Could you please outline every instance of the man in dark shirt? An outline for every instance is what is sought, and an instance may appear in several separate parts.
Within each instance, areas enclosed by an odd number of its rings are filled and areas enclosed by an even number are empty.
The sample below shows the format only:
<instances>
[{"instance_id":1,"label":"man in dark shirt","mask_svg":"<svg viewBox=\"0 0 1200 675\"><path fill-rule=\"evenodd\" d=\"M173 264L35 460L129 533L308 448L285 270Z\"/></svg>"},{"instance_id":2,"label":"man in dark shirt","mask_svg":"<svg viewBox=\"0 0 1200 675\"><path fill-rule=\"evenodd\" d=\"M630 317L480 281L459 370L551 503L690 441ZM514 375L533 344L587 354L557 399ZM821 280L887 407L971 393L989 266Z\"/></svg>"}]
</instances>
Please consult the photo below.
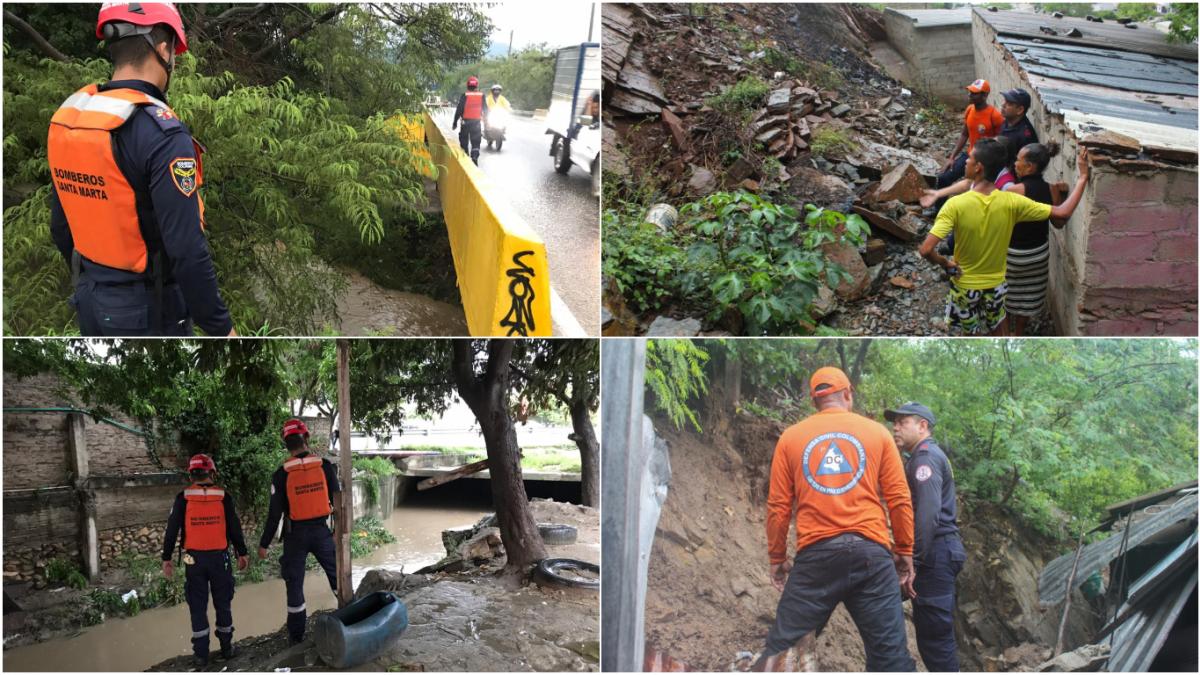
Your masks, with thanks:
<instances>
[{"instance_id":1,"label":"man in dark shirt","mask_svg":"<svg viewBox=\"0 0 1200 675\"><path fill-rule=\"evenodd\" d=\"M85 87L62 104L51 123L49 159L54 185L51 195L51 237L72 271L75 293L70 302L76 308L80 332L86 336L185 336L193 334L192 321L210 336L234 336L234 323L219 293L211 255L203 230L203 208L198 189L202 183L201 148L165 101L176 55L188 50L180 16L170 3L108 3L101 9L96 34L107 41L114 68L112 80L98 87ZM95 159L97 146L112 158Z\"/></svg>"},{"instance_id":2,"label":"man in dark shirt","mask_svg":"<svg viewBox=\"0 0 1200 675\"><path fill-rule=\"evenodd\" d=\"M207 609L210 588L216 615L216 630L223 658L228 659L233 657L233 625L231 604L234 593L234 580L227 546L232 542L238 557L238 570L245 570L248 564L248 552L232 498L212 482L217 469L212 459L203 453L191 457L188 470L193 484L177 495L168 519L162 553L162 569L165 577L172 578L175 568L171 560L176 542L182 533L181 558L185 565L185 592L191 618L193 651L196 665L202 667L208 664L210 636Z\"/></svg>"},{"instance_id":3,"label":"man in dark shirt","mask_svg":"<svg viewBox=\"0 0 1200 675\"><path fill-rule=\"evenodd\" d=\"M1004 100L1000 109L1004 119L999 135L1008 138L1007 146L1009 155L1007 165L1011 167L1015 161L1020 149L1039 140L1036 131L1026 115L1031 102L1031 98L1027 91L1020 88L1015 88L1002 93Z\"/></svg>"},{"instance_id":4,"label":"man in dark shirt","mask_svg":"<svg viewBox=\"0 0 1200 675\"><path fill-rule=\"evenodd\" d=\"M272 476L270 505L258 552L260 558L264 560L280 521L284 516L283 553L280 560L281 575L285 582L287 594L287 625L291 642L295 645L304 639L307 615L303 588L307 556L312 553L325 572L332 590L337 591L337 574L335 544L327 520L330 513L338 517L337 505L340 488L335 467L329 460L311 455L307 442L310 433L302 420L293 419L284 424L282 436L291 456Z\"/></svg>"},{"instance_id":5,"label":"man in dark shirt","mask_svg":"<svg viewBox=\"0 0 1200 675\"><path fill-rule=\"evenodd\" d=\"M905 468L913 503L914 521L914 546L913 561L916 572L913 601L913 617L919 652L929 672L955 672L959 670L954 629L954 611L956 603L956 578L966 559L956 520L955 483L952 469L945 454L930 435L936 420L930 409L920 403L910 402L885 411L885 418L893 424L893 435L899 448L911 454Z\"/></svg>"},{"instance_id":6,"label":"man in dark shirt","mask_svg":"<svg viewBox=\"0 0 1200 675\"><path fill-rule=\"evenodd\" d=\"M486 120L488 110L485 103L484 94L478 90L478 79L474 76L470 76L467 82L467 90L459 99L452 124L452 129L456 129L461 119L463 127L459 133L460 146L465 153L469 153L471 159L477 166L482 136L482 122Z\"/></svg>"}]
</instances>

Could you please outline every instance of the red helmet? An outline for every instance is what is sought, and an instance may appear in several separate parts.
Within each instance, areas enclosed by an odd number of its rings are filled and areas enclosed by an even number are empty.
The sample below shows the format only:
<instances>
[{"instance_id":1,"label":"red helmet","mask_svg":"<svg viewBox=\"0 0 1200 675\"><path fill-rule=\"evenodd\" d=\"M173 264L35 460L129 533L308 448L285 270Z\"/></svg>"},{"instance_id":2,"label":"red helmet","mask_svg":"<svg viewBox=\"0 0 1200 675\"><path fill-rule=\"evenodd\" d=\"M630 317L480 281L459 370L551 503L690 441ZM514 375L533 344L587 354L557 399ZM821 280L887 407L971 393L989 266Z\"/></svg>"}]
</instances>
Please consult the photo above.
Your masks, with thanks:
<instances>
[{"instance_id":1,"label":"red helmet","mask_svg":"<svg viewBox=\"0 0 1200 675\"><path fill-rule=\"evenodd\" d=\"M188 49L181 17L172 2L105 2L100 9L96 31L96 37L105 41L127 36L110 30L110 34L106 34L104 28L107 23L122 23L145 27L152 27L158 24L167 24L175 32L175 54L182 54Z\"/></svg>"},{"instance_id":2,"label":"red helmet","mask_svg":"<svg viewBox=\"0 0 1200 675\"><path fill-rule=\"evenodd\" d=\"M467 80L467 87L478 87L478 79L474 76L470 76Z\"/></svg>"},{"instance_id":3,"label":"red helmet","mask_svg":"<svg viewBox=\"0 0 1200 675\"><path fill-rule=\"evenodd\" d=\"M188 471L199 470L205 470L211 472L216 472L215 462L206 454L196 454L189 460Z\"/></svg>"},{"instance_id":4,"label":"red helmet","mask_svg":"<svg viewBox=\"0 0 1200 675\"><path fill-rule=\"evenodd\" d=\"M306 425L302 420L293 418L289 420L284 424L282 432L282 437L285 438L291 435L298 434L302 434L307 440L309 437L309 432Z\"/></svg>"}]
</instances>

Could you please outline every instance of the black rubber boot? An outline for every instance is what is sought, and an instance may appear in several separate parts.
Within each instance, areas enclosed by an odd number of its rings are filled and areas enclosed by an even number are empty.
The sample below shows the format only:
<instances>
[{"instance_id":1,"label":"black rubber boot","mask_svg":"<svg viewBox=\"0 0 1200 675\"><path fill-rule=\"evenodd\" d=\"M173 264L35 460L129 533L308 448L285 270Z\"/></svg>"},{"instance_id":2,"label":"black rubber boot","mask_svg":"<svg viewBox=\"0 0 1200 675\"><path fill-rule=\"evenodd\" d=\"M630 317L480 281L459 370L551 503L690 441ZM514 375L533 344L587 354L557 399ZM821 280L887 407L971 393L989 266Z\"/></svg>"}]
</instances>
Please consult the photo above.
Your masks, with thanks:
<instances>
[{"instance_id":1,"label":"black rubber boot","mask_svg":"<svg viewBox=\"0 0 1200 675\"><path fill-rule=\"evenodd\" d=\"M228 660L234 657L236 653L236 649L231 640L227 641L222 641L220 651L223 659Z\"/></svg>"},{"instance_id":2,"label":"black rubber boot","mask_svg":"<svg viewBox=\"0 0 1200 675\"><path fill-rule=\"evenodd\" d=\"M207 668L209 661L208 654L203 655L195 654L193 658L193 666L197 669Z\"/></svg>"}]
</instances>

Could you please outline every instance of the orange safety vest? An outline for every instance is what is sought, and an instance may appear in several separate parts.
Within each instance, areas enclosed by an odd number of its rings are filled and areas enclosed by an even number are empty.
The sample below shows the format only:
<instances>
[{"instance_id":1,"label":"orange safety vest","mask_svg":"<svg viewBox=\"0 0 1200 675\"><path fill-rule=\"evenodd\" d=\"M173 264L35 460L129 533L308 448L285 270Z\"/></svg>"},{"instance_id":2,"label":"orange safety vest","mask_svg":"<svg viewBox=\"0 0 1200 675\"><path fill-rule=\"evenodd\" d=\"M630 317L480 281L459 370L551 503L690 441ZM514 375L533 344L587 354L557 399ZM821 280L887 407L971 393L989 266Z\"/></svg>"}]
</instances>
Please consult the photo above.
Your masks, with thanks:
<instances>
[{"instance_id":1,"label":"orange safety vest","mask_svg":"<svg viewBox=\"0 0 1200 675\"><path fill-rule=\"evenodd\" d=\"M225 491L218 487L193 484L183 492L186 503L184 526L184 546L187 550L206 551L224 551L228 546L226 531L225 512L223 502Z\"/></svg>"},{"instance_id":2,"label":"orange safety vest","mask_svg":"<svg viewBox=\"0 0 1200 675\"><path fill-rule=\"evenodd\" d=\"M140 229L134 189L117 164L113 151L112 133L127 122L140 106L156 106L173 115L167 104L142 92L125 88L100 92L98 86L94 84L79 90L65 101L52 117L48 138L48 161L54 186L67 219L75 250L91 261L110 267L138 273L146 271L148 256L147 246ZM201 156L204 148L193 139L195 155L194 175L180 175L177 180L187 183L194 182L193 191L203 184ZM203 230L204 208L200 199L200 218Z\"/></svg>"},{"instance_id":3,"label":"orange safety vest","mask_svg":"<svg viewBox=\"0 0 1200 675\"><path fill-rule=\"evenodd\" d=\"M467 120L481 120L484 103L484 94L481 92L466 92L466 97L462 119Z\"/></svg>"},{"instance_id":4,"label":"orange safety vest","mask_svg":"<svg viewBox=\"0 0 1200 675\"><path fill-rule=\"evenodd\" d=\"M289 517L293 520L306 520L328 516L331 511L328 488L323 467L323 460L319 457L310 456L302 458L297 457L284 461L283 468L287 474L286 493L289 509Z\"/></svg>"}]
</instances>

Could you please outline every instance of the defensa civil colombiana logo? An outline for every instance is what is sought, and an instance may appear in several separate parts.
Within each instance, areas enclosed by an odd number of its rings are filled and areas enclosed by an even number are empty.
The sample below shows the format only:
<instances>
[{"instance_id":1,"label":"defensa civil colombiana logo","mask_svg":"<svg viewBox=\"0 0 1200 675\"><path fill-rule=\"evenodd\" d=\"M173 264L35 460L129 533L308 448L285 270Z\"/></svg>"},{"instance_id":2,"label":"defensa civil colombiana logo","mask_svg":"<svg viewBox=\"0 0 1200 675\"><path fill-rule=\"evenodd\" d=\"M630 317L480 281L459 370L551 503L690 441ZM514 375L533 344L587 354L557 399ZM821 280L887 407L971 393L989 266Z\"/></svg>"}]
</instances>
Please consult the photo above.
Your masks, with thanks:
<instances>
[{"instance_id":1,"label":"defensa civil colombiana logo","mask_svg":"<svg viewBox=\"0 0 1200 675\"><path fill-rule=\"evenodd\" d=\"M818 492L828 495L840 495L855 487L865 472L866 464L865 448L859 440L853 436L842 432L829 432L814 438L805 448L802 459L803 472L808 483ZM811 461L815 451L820 458L815 471ZM858 461L853 462L852 457Z\"/></svg>"}]
</instances>

